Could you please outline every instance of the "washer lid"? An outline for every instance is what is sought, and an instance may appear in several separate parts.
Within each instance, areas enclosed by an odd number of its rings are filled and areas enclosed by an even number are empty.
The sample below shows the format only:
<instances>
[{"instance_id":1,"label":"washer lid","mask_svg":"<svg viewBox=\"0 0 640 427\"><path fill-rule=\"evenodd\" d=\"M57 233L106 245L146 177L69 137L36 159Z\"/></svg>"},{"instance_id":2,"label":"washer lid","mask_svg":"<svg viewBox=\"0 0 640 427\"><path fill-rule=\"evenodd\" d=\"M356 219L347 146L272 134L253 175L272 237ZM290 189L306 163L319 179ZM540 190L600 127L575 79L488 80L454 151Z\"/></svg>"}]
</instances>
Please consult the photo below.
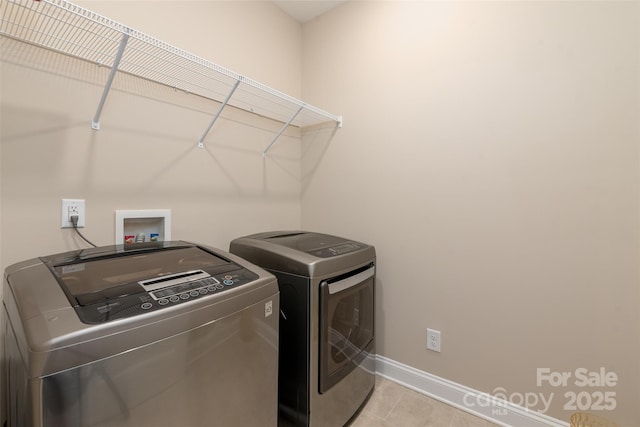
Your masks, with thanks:
<instances>
[{"instance_id":1,"label":"washer lid","mask_svg":"<svg viewBox=\"0 0 640 427\"><path fill-rule=\"evenodd\" d=\"M262 239L282 246L322 258L327 258L352 252L368 246L357 242L334 236L320 233L299 231L289 232L284 232L270 233L262 235Z\"/></svg>"},{"instance_id":2,"label":"washer lid","mask_svg":"<svg viewBox=\"0 0 640 427\"><path fill-rule=\"evenodd\" d=\"M203 250L195 245L178 242L165 242L156 244L144 244L144 248L133 243L131 249L124 246L101 247L99 251L78 251L41 258L47 265L71 300L72 304L76 301L80 305L90 304L100 300L106 300L144 291L139 282L145 279L161 279L164 275L173 277L177 274L226 265L229 261Z\"/></svg>"}]
</instances>

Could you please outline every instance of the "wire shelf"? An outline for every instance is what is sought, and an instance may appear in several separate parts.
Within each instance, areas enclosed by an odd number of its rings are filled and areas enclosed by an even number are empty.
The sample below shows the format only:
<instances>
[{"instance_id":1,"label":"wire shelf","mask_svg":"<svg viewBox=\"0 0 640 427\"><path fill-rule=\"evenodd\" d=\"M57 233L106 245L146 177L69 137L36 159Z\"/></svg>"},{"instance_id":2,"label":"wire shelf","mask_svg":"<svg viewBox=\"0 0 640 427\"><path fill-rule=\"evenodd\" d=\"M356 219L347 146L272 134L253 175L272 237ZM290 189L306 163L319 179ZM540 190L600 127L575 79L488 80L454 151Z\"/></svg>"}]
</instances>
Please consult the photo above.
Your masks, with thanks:
<instances>
[{"instance_id":1,"label":"wire shelf","mask_svg":"<svg viewBox=\"0 0 640 427\"><path fill-rule=\"evenodd\" d=\"M262 116L276 120L288 125L300 127L331 121L341 126L342 118L322 110L237 73L91 11L64 0L0 0L0 34L12 38L111 68L114 73L118 71L156 82L222 103L221 109L228 105ZM111 84L111 76L96 114L97 119Z\"/></svg>"}]
</instances>

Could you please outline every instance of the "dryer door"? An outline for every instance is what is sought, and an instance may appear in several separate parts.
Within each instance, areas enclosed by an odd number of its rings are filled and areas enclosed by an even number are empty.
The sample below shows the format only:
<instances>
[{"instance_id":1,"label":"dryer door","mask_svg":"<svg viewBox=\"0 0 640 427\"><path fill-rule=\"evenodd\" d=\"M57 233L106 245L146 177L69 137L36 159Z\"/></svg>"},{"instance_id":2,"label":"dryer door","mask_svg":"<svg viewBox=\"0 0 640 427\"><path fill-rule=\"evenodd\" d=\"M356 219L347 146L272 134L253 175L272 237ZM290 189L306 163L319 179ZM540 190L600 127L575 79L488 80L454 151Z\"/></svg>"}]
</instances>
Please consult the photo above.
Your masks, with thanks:
<instances>
[{"instance_id":1,"label":"dryer door","mask_svg":"<svg viewBox=\"0 0 640 427\"><path fill-rule=\"evenodd\" d=\"M324 393L353 370L367 355L365 350L374 339L374 282L375 266L371 264L351 272L322 282L320 286L320 331L319 392Z\"/></svg>"}]
</instances>

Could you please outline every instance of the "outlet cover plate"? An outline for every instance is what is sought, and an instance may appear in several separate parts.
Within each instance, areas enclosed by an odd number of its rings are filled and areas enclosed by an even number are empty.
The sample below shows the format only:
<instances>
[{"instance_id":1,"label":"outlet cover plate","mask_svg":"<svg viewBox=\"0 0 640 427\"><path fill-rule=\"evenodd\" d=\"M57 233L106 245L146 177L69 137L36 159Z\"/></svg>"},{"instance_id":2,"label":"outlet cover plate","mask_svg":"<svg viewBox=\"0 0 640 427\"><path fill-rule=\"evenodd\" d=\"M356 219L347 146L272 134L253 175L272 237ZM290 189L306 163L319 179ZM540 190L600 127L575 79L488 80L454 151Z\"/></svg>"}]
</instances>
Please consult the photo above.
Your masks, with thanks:
<instances>
[{"instance_id":1,"label":"outlet cover plate","mask_svg":"<svg viewBox=\"0 0 640 427\"><path fill-rule=\"evenodd\" d=\"M437 352L441 352L441 332L433 329L427 328L427 346L426 344L427 349Z\"/></svg>"},{"instance_id":2,"label":"outlet cover plate","mask_svg":"<svg viewBox=\"0 0 640 427\"><path fill-rule=\"evenodd\" d=\"M70 207L77 206L78 216L79 216L77 226L79 228L84 227L85 223L85 199L62 199L61 208L61 228L70 228L74 227L69 218Z\"/></svg>"}]
</instances>

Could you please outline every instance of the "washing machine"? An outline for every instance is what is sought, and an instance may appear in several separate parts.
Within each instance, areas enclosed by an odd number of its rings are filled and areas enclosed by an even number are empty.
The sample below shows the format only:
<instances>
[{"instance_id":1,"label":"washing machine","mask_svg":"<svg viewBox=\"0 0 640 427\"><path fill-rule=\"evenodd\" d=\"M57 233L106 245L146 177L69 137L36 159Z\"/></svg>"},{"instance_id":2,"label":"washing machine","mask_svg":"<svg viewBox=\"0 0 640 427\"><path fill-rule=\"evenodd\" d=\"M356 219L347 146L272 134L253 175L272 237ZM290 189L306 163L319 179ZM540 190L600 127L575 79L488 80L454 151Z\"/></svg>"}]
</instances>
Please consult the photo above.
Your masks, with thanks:
<instances>
[{"instance_id":1,"label":"washing machine","mask_svg":"<svg viewBox=\"0 0 640 427\"><path fill-rule=\"evenodd\" d=\"M280 315L279 390L279 426L342 427L353 419L373 391L375 381L374 286L376 262L375 247L346 238L308 231L279 231L255 234L232 240L229 251L262 267L277 277L281 296Z\"/></svg>"},{"instance_id":2,"label":"washing machine","mask_svg":"<svg viewBox=\"0 0 640 427\"><path fill-rule=\"evenodd\" d=\"M5 361L7 386L6 401L9 427L260 427L277 425L277 395L279 290L274 275L229 253L207 246L184 242L155 243L122 245L75 251L32 259L7 267L4 278Z\"/></svg>"}]
</instances>

